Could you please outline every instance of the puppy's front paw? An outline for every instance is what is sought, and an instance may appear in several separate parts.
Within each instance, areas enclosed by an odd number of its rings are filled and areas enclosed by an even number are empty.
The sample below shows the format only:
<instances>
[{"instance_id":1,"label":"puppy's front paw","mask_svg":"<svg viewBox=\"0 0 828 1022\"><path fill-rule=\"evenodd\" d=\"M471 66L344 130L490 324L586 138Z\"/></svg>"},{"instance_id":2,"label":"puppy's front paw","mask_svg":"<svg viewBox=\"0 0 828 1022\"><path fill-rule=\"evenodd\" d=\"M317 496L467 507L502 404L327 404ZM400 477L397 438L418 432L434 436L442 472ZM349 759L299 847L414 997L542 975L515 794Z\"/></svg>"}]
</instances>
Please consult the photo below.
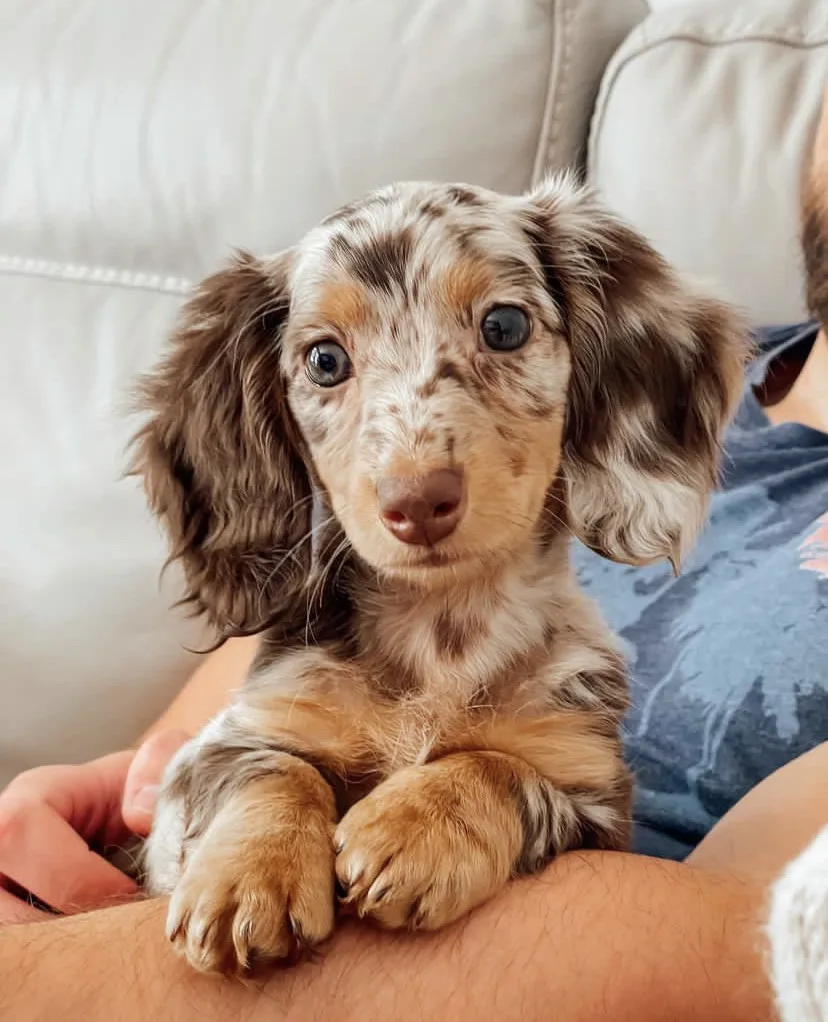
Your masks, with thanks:
<instances>
[{"instance_id":1,"label":"puppy's front paw","mask_svg":"<svg viewBox=\"0 0 828 1022\"><path fill-rule=\"evenodd\" d=\"M242 972L260 964L293 958L304 949L316 945L329 936L334 926L334 856L329 828L309 825L300 829L277 828L273 834L240 834L230 842L219 832L209 832L192 857L170 900L166 933L176 949L199 971Z\"/></svg>"},{"instance_id":2,"label":"puppy's front paw","mask_svg":"<svg viewBox=\"0 0 828 1022\"><path fill-rule=\"evenodd\" d=\"M336 871L344 902L385 927L433 930L448 924L488 899L508 880L520 843L519 825L509 807L487 797L485 789L464 783L465 771L459 757L457 763L446 760L404 770L392 776L349 810L335 833Z\"/></svg>"}]
</instances>

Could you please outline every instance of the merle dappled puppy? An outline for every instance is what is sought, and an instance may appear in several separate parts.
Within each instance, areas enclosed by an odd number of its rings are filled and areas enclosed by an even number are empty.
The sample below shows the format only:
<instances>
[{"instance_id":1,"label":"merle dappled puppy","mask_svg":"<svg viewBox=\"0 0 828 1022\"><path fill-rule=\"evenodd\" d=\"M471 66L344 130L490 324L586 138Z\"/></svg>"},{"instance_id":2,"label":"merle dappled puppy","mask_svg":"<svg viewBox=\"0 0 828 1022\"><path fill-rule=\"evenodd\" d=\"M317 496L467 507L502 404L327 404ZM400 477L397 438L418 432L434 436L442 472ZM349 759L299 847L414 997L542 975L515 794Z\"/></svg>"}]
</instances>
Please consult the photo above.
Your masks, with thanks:
<instances>
[{"instance_id":1,"label":"merle dappled puppy","mask_svg":"<svg viewBox=\"0 0 828 1022\"><path fill-rule=\"evenodd\" d=\"M621 848L629 835L630 785L617 734L627 699L623 660L593 604L579 590L567 559L571 533L610 559L640 565L663 557L678 563L701 523L716 476L720 434L741 388L746 342L742 325L724 305L688 290L644 240L601 208L572 178L561 177L518 199L464 186L405 184L381 190L331 216L291 251L263 259L245 255L203 283L186 307L169 355L144 385L148 421L136 439L136 464L186 574L189 600L223 636L262 633L259 658L231 705L176 757L168 771L146 857L150 890L171 893L168 936L197 968L231 970L289 956L331 934L337 876L341 899L387 927L439 928L484 901L514 874L537 870L554 854L573 847Z\"/></svg>"}]
</instances>

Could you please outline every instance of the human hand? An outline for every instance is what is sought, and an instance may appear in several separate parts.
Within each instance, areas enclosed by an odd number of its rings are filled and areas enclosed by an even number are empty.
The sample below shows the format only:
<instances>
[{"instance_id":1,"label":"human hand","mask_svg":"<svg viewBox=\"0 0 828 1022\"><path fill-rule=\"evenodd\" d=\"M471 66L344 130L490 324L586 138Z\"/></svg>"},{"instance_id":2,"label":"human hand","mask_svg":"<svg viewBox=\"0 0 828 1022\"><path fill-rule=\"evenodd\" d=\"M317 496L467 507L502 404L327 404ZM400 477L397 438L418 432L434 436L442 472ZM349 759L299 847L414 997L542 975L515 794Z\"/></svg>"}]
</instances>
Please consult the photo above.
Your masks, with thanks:
<instances>
[{"instance_id":1,"label":"human hand","mask_svg":"<svg viewBox=\"0 0 828 1022\"><path fill-rule=\"evenodd\" d=\"M177 750L192 737L184 731L177 729L157 733L145 741L138 749L128 767L121 806L122 818L132 833L144 837L149 833L162 778L166 766Z\"/></svg>"},{"instance_id":2,"label":"human hand","mask_svg":"<svg viewBox=\"0 0 828 1022\"><path fill-rule=\"evenodd\" d=\"M167 761L188 736L178 731L156 735L137 751L124 750L81 765L37 767L16 777L0 795L0 924L49 919L49 911L69 914L124 900L137 893L136 883L102 857L105 849L121 846L134 834L147 834L152 818L148 807ZM30 894L48 909L34 907Z\"/></svg>"}]
</instances>

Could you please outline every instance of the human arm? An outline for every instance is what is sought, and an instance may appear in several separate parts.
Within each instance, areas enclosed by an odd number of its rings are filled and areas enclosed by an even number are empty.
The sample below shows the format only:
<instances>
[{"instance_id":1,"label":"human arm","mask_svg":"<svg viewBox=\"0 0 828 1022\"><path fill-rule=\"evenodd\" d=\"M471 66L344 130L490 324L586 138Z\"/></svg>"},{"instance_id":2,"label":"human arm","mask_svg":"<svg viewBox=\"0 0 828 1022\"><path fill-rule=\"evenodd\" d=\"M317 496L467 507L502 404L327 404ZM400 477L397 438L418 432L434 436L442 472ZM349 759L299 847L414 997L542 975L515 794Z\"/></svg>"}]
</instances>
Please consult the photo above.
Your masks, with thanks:
<instances>
[{"instance_id":1,"label":"human arm","mask_svg":"<svg viewBox=\"0 0 828 1022\"><path fill-rule=\"evenodd\" d=\"M156 721L145 731L136 744L138 751L123 789L123 814L130 828L142 836L148 832L163 769L171 755L187 737L195 734L228 703L232 692L243 683L258 648L258 637L234 638L203 659L175 699Z\"/></svg>"},{"instance_id":2,"label":"human arm","mask_svg":"<svg viewBox=\"0 0 828 1022\"><path fill-rule=\"evenodd\" d=\"M828 822L828 742L825 742L771 774L737 803L719 822L685 861L696 869L728 871L740 877L765 882L776 876L784 865L796 857Z\"/></svg>"},{"instance_id":3,"label":"human arm","mask_svg":"<svg viewBox=\"0 0 828 1022\"><path fill-rule=\"evenodd\" d=\"M47 927L20 926L0 933L0 977L14 977L7 991L10 1013L37 1010L46 1017L59 1005L62 1019L139 1019L153 1012L159 1019L183 1017L303 1020L334 1016L341 1021L395 1018L400 1022L437 1018L537 1022L553 1016L560 1022L762 1022L774 1017L764 970L763 930L768 887L777 874L828 821L828 794L822 781L828 769L828 744L777 771L728 814L685 865L611 853L570 854L559 859L541 877L514 882L500 896L449 930L428 936L387 935L354 925L344 926L321 952L320 961L270 973L263 984L244 985L197 975L174 957L163 936L165 904L146 902L51 922ZM91 956L97 962L94 975L82 965Z\"/></svg>"},{"instance_id":4,"label":"human arm","mask_svg":"<svg viewBox=\"0 0 828 1022\"><path fill-rule=\"evenodd\" d=\"M196 1017L203 1019L338 1020L417 1022L433 1019L539 1022L553 1017L561 1022L680 1022L772 1019L762 968L759 929L764 897L761 886L674 864L611 853L566 855L540 877L512 883L499 897L447 931L427 936L385 935L354 924L342 928L316 961L269 973L264 983L242 984L198 975L173 955L163 936L164 903L147 902L59 920L46 926L20 926L0 933L0 970L9 1018L59 1015L64 1021Z\"/></svg>"},{"instance_id":5,"label":"human arm","mask_svg":"<svg viewBox=\"0 0 828 1022\"><path fill-rule=\"evenodd\" d=\"M539 878L515 882L499 897L447 931L429 936L386 935L353 925L343 927L314 963L271 973L263 984L245 985L198 975L174 956L164 938L164 902L145 902L54 921L47 926L22 925L0 933L0 971L11 1018L58 1011L65 1020L169 1018L184 1017L305 1020L334 1014L342 1021L396 1018L401 1022L438 1018L533 1022L553 1016L563 1022L696 1022L760 1022L774 1018L765 977L762 930L768 886L778 872L828 820L828 796L821 782L828 768L828 746L822 746L771 776L726 817L685 866L609 852L564 856Z\"/></svg>"},{"instance_id":6,"label":"human arm","mask_svg":"<svg viewBox=\"0 0 828 1022\"><path fill-rule=\"evenodd\" d=\"M231 693L243 682L258 647L258 637L233 638L202 660L184 687L165 711L142 735L140 742L157 733L180 729L193 735L228 702Z\"/></svg>"}]
</instances>

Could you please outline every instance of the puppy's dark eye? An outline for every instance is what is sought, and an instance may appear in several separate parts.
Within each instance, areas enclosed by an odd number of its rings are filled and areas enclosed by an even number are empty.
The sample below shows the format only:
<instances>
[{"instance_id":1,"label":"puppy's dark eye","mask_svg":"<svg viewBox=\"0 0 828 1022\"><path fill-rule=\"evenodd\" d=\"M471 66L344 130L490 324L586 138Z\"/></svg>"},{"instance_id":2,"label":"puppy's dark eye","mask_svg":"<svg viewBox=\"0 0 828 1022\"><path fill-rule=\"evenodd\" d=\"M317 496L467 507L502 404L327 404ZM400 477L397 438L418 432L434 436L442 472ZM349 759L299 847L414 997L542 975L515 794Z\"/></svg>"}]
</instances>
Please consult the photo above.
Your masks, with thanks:
<instances>
[{"instance_id":1,"label":"puppy's dark eye","mask_svg":"<svg viewBox=\"0 0 828 1022\"><path fill-rule=\"evenodd\" d=\"M333 387L343 382L351 375L352 369L351 363L345 350L337 343L333 341L321 341L309 349L306 359L306 367L307 375L314 384L324 387Z\"/></svg>"},{"instance_id":2,"label":"puppy's dark eye","mask_svg":"<svg viewBox=\"0 0 828 1022\"><path fill-rule=\"evenodd\" d=\"M487 347L495 351L514 351L526 344L530 336L531 328L529 317L519 307L505 305L492 308L483 319L481 325L481 334L483 341Z\"/></svg>"}]
</instances>

